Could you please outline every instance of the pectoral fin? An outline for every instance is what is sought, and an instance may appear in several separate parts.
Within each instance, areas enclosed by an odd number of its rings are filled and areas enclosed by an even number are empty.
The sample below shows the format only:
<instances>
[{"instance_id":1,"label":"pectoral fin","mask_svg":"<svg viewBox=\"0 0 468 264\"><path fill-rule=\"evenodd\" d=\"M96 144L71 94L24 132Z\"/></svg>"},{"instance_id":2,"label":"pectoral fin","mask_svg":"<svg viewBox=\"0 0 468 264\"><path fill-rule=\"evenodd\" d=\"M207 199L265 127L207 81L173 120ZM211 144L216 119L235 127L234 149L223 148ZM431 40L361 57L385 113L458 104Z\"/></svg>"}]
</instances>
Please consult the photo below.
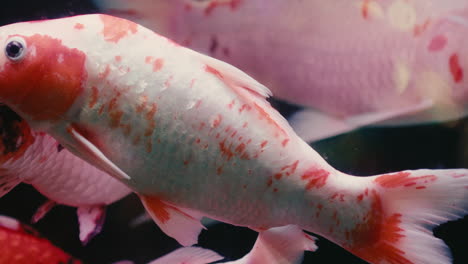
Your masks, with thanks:
<instances>
[{"instance_id":1,"label":"pectoral fin","mask_svg":"<svg viewBox=\"0 0 468 264\"><path fill-rule=\"evenodd\" d=\"M0 197L1 197L6 194L17 185L22 181L15 175L13 175L5 171L1 170L0 171Z\"/></svg>"},{"instance_id":2,"label":"pectoral fin","mask_svg":"<svg viewBox=\"0 0 468 264\"><path fill-rule=\"evenodd\" d=\"M102 153L98 147L97 147L89 140L77 130L72 126L67 127L67 131L73 141L72 145L67 145L70 150L85 160L89 162L105 172L121 180L130 180L131 178L123 171L118 167Z\"/></svg>"},{"instance_id":3,"label":"pectoral fin","mask_svg":"<svg viewBox=\"0 0 468 264\"><path fill-rule=\"evenodd\" d=\"M192 213L188 213L187 211L168 204L156 197L153 197L140 195L140 198L144 206L152 218L154 220L164 233L178 241L182 246L189 246L197 243L199 234L204 227L200 222L202 216L197 216Z\"/></svg>"}]
</instances>

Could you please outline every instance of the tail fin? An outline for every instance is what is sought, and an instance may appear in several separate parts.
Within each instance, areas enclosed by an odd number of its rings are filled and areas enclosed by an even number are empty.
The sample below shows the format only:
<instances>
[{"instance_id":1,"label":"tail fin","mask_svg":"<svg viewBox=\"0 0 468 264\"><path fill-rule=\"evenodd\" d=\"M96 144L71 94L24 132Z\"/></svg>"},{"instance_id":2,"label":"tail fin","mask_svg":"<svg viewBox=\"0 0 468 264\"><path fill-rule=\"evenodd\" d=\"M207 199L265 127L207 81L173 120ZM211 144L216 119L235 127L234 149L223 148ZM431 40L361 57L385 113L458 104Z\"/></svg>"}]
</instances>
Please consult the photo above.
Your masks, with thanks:
<instances>
[{"instance_id":1,"label":"tail fin","mask_svg":"<svg viewBox=\"0 0 468 264\"><path fill-rule=\"evenodd\" d=\"M468 205L468 170L463 169L453 170L425 170L407 171L370 177L373 182L373 190L366 191L366 198L370 205L370 210L361 223L356 225L354 229L347 233L349 244L344 246L354 254L372 263L419 264L438 264L451 263L451 253L443 241L433 236L432 228L442 223L459 218L467 213Z\"/></svg>"}]
</instances>

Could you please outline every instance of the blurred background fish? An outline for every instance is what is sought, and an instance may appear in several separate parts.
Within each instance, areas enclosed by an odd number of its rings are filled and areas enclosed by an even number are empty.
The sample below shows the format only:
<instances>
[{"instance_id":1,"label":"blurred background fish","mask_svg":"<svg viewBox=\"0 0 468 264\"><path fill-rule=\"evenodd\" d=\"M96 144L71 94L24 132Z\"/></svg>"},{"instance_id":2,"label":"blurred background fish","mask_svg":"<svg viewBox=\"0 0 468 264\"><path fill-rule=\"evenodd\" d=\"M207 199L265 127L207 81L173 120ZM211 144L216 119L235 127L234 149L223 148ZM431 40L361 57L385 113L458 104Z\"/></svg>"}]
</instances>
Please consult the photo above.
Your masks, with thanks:
<instances>
[{"instance_id":1,"label":"blurred background fish","mask_svg":"<svg viewBox=\"0 0 468 264\"><path fill-rule=\"evenodd\" d=\"M135 1L115 0L95 0L96 4L109 13L125 17L144 25L184 45L237 66L271 89L275 97L306 107L305 111L296 114L291 120L296 132L307 141L314 141L349 131L359 127L384 121L389 125L412 124L425 122L454 120L467 115L468 81L466 74L468 63L467 33L468 29L468 2L461 0L438 1L434 0L397 0L385 1L371 0L331 1L311 0L307 1L259 0L139 0Z\"/></svg>"}]
</instances>

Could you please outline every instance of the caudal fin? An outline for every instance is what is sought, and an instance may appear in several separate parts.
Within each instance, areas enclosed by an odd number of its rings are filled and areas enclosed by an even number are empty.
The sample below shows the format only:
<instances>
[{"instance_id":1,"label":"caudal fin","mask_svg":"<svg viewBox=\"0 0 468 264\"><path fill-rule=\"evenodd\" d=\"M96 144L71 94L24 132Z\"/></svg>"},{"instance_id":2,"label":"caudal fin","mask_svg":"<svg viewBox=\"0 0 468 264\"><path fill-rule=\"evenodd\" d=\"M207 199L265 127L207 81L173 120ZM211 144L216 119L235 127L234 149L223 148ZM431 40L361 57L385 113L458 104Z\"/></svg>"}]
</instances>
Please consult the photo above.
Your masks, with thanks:
<instances>
[{"instance_id":1,"label":"caudal fin","mask_svg":"<svg viewBox=\"0 0 468 264\"><path fill-rule=\"evenodd\" d=\"M424 170L406 171L390 174L381 175L368 178L372 182L363 194L357 197L359 202L369 204L370 210L352 230L347 231L348 244L342 245L356 255L372 263L417 264L440 264L451 263L451 253L443 241L433 236L432 228L442 223L459 218L467 213L468 205L468 170L463 169L453 170Z\"/></svg>"}]
</instances>

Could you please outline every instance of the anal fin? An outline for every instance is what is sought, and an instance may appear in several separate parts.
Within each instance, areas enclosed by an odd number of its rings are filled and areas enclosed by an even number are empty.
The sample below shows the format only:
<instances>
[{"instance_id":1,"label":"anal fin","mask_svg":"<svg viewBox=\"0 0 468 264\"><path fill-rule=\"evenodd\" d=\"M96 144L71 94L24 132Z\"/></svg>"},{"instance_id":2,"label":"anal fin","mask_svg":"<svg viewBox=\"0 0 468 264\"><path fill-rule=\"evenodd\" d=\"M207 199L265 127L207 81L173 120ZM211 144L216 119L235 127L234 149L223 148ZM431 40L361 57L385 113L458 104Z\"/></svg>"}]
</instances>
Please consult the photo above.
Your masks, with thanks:
<instances>
[{"instance_id":1,"label":"anal fin","mask_svg":"<svg viewBox=\"0 0 468 264\"><path fill-rule=\"evenodd\" d=\"M95 236L101 232L104 222L106 213L105 206L82 206L77 208L77 214L79 222L80 233L79 237L83 245L85 245Z\"/></svg>"},{"instance_id":2,"label":"anal fin","mask_svg":"<svg viewBox=\"0 0 468 264\"><path fill-rule=\"evenodd\" d=\"M178 241L182 246L189 246L198 243L198 236L204 227L200 222L202 216L196 216L191 213L187 213L187 211L168 204L156 197L140 195L140 198L144 206L152 218L154 220L164 233Z\"/></svg>"}]
</instances>

